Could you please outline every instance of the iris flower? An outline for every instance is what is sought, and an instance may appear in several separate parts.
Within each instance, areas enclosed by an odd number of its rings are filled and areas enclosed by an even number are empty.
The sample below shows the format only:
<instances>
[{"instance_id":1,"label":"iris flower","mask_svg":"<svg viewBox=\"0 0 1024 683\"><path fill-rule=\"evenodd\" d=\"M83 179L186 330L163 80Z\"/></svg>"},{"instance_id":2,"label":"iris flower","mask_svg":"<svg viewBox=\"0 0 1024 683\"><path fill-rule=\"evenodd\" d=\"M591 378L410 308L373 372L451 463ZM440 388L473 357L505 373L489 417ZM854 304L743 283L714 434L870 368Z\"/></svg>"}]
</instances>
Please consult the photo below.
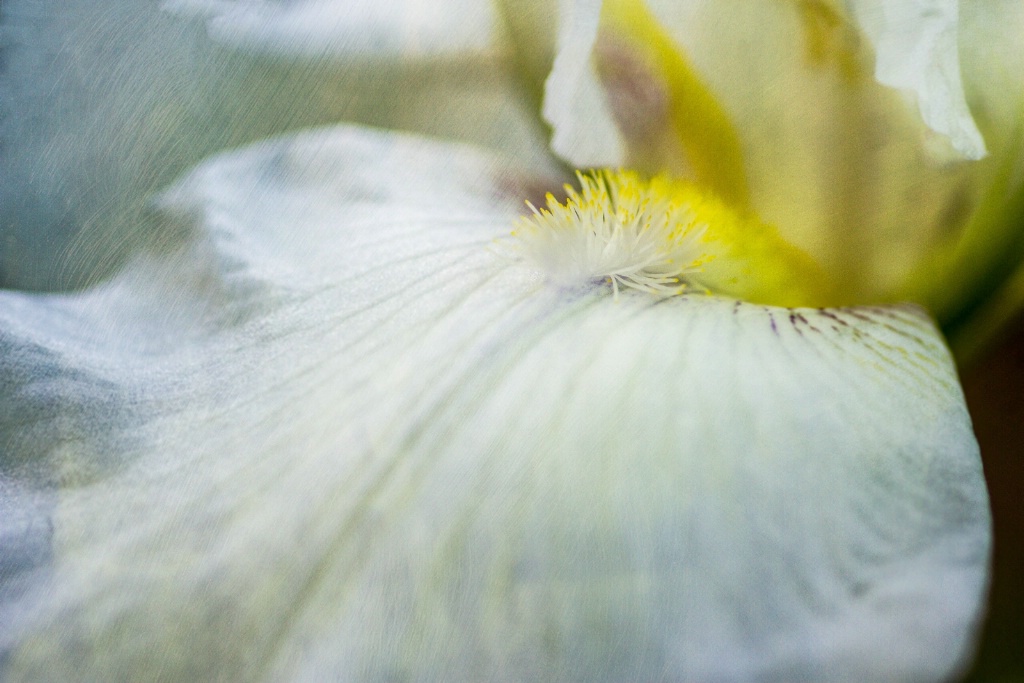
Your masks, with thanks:
<instances>
[{"instance_id":1,"label":"iris flower","mask_svg":"<svg viewBox=\"0 0 1024 683\"><path fill-rule=\"evenodd\" d=\"M1020 200L1019 113L990 89L1014 76L988 73L995 59L963 56L965 26L1012 26L1012 5L959 17L956 2L917 3L921 13L895 17L871 3L708 3L566 2L549 10L558 32L545 27L543 2L501 7L526 85L521 95L494 70L504 57L478 4L458 3L410 14L414 3L190 2L141 9L113 2L101 27L138 48L142 77L85 70L86 98L71 86L64 56L3 85L31 115L7 123L11 149L3 189L19 191L5 258L5 281L40 288L110 276L75 292L0 292L0 665L6 680L944 680L969 658L989 573L990 520L979 455L949 349L929 310L950 329L981 330L969 313L994 290L1010 305L1017 233L1009 219ZM47 272L14 272L43 253L30 243L35 230L80 248ZM448 140L348 124L263 137L339 115L447 136ZM585 172L568 175L530 123L531 87L553 129L553 151ZM87 49L66 49L94 68L111 59L94 42L98 24L80 30ZM40 106L32 88L59 93L82 114ZM414 100L407 118L377 98L403 98L399 83ZM27 26L40 26L26 0L11 6ZM26 45L12 54L26 65L37 52ZM537 77L554 64L543 97Z\"/></svg>"}]
</instances>

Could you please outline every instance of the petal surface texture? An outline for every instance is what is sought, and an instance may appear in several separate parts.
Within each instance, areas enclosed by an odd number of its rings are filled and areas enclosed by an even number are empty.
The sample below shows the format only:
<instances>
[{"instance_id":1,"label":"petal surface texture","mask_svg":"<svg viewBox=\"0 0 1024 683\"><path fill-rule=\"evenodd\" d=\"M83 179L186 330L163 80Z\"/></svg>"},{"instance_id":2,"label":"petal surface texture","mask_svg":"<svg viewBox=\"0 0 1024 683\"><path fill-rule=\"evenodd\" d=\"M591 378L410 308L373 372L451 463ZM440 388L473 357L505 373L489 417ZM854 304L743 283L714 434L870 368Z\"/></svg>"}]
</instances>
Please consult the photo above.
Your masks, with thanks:
<instances>
[{"instance_id":1,"label":"petal surface texture","mask_svg":"<svg viewBox=\"0 0 1024 683\"><path fill-rule=\"evenodd\" d=\"M163 8L176 14L206 16L211 36L228 43L300 55L349 56L359 51L367 55L449 55L467 51L484 52L492 48L495 17L490 3L473 0L457 0L441 4L424 0L300 0L245 0L230 2L219 0L166 0Z\"/></svg>"},{"instance_id":2,"label":"petal surface texture","mask_svg":"<svg viewBox=\"0 0 1024 683\"><path fill-rule=\"evenodd\" d=\"M616 300L605 282L556 287L505 251L504 240L531 184L507 163L466 148L353 128L334 128L271 141L209 160L159 198L165 228L187 235L178 247L138 260L108 284L77 295L0 294L0 377L16 410L0 413L3 464L24 487L60 486L53 509L53 555L22 571L0 644L5 680L299 680L418 681L939 680L951 675L969 653L986 581L990 520L977 447L950 357L932 323L912 308L781 309L704 296L657 297L624 291ZM43 503L9 501L34 519Z\"/></svg>"},{"instance_id":3,"label":"petal surface texture","mask_svg":"<svg viewBox=\"0 0 1024 683\"><path fill-rule=\"evenodd\" d=\"M603 88L593 67L591 56L597 36L602 0L559 0L560 24L558 33L557 52L551 72L545 84L543 116L552 127L552 148L559 155L578 167L621 166L625 160L624 142L621 138Z\"/></svg>"},{"instance_id":4,"label":"petal surface texture","mask_svg":"<svg viewBox=\"0 0 1024 683\"><path fill-rule=\"evenodd\" d=\"M289 131L348 121L465 141L506 151L526 163L542 163L549 151L532 110L505 69L505 55L491 44L494 37L488 2L430 3L408 0L273 2L178 0L4 0L0 20L0 148L0 286L51 290L81 287L108 276L154 234L144 223L147 198L211 154Z\"/></svg>"},{"instance_id":5,"label":"petal surface texture","mask_svg":"<svg viewBox=\"0 0 1024 683\"><path fill-rule=\"evenodd\" d=\"M968 159L978 159L986 154L985 143L968 107L961 75L958 41L960 0L917 0L913 2L889 3L878 0L847 0L876 51L875 75L879 82L911 92L917 100L922 119L931 129L948 137L956 150Z\"/></svg>"}]
</instances>

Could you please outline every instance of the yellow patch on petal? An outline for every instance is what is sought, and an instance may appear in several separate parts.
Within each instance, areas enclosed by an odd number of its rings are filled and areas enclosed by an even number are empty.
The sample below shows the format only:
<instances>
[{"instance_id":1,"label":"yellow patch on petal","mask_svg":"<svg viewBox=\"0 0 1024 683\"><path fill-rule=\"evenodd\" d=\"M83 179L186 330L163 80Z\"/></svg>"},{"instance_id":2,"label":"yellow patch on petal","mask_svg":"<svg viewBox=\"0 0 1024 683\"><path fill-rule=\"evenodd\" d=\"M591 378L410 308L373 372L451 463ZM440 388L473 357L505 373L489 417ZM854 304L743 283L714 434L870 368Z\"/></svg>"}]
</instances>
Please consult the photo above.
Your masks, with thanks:
<instances>
[{"instance_id":1,"label":"yellow patch on petal","mask_svg":"<svg viewBox=\"0 0 1024 683\"><path fill-rule=\"evenodd\" d=\"M695 184L663 174L647 180L632 170L602 170L587 174L577 173L581 188L566 186L567 198L564 203L548 193L543 209L528 203L533 214L519 219L512 234L518 252L550 280L572 287L601 282L609 283L616 297L621 288L631 288L659 296L670 296L692 291L729 296L760 303L784 306L812 306L828 304L830 287L824 274L810 258L782 239L774 228L738 211Z\"/></svg>"},{"instance_id":2,"label":"yellow patch on petal","mask_svg":"<svg viewBox=\"0 0 1024 683\"><path fill-rule=\"evenodd\" d=\"M620 128L630 143L633 153L630 163L651 172L664 171L690 176L736 206L748 207L749 196L739 136L722 106L690 65L683 50L665 31L642 0L605 0L602 9L602 31L595 50L598 69Z\"/></svg>"}]
</instances>

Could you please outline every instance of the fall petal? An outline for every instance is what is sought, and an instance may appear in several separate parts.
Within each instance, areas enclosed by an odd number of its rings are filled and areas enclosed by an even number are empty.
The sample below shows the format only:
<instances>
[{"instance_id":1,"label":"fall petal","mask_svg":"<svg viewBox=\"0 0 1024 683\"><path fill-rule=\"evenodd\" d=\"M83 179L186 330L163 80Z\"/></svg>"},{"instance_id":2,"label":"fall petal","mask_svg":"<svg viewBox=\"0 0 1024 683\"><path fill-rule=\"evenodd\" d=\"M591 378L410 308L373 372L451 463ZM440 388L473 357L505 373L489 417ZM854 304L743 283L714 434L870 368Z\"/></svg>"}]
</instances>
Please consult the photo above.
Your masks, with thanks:
<instances>
[{"instance_id":1,"label":"fall petal","mask_svg":"<svg viewBox=\"0 0 1024 683\"><path fill-rule=\"evenodd\" d=\"M139 260L109 284L79 295L0 294L1 370L24 412L0 422L7 460L35 463L23 486L58 480L52 563L22 572L23 590L0 644L8 650L6 678L132 679L157 671L167 680L821 680L942 679L968 654L987 575L989 516L977 447L949 355L933 325L915 308L782 309L702 296L612 295L604 282L569 288L553 285L508 250L503 239L534 184L507 162L459 147L354 128L336 128L273 141L209 160L158 201L166 226L185 236L176 248Z\"/></svg>"}]
</instances>

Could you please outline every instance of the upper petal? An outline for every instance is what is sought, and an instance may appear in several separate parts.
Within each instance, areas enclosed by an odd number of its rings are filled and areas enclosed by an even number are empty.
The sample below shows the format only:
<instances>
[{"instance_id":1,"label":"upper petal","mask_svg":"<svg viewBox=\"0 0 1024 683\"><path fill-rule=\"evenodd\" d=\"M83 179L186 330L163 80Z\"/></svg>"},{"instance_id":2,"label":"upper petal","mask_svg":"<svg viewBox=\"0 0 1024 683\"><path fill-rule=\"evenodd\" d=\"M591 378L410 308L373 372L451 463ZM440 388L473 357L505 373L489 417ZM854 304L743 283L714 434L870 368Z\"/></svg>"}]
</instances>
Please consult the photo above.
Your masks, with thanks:
<instances>
[{"instance_id":1,"label":"upper petal","mask_svg":"<svg viewBox=\"0 0 1024 683\"><path fill-rule=\"evenodd\" d=\"M848 0L860 25L874 46L876 54L875 76L881 83L908 91L915 96L923 120L933 130L948 137L955 149L967 159L979 159L986 154L985 143L968 107L962 81L958 43L960 29L959 0L923 0L895 3L878 0Z\"/></svg>"},{"instance_id":2,"label":"upper petal","mask_svg":"<svg viewBox=\"0 0 1024 683\"><path fill-rule=\"evenodd\" d=\"M546 79L543 112L545 120L553 127L552 148L561 157L580 167L620 166L625 163L625 144L614 121L607 99L591 62L591 56L597 36L602 0L565 0L560 3L560 15L557 51L550 76Z\"/></svg>"},{"instance_id":3,"label":"upper petal","mask_svg":"<svg viewBox=\"0 0 1024 683\"><path fill-rule=\"evenodd\" d=\"M620 160L650 173L666 170L696 179L737 204L750 206L764 221L776 225L786 238L813 256L834 279L839 302L898 301L913 296L947 320L955 306L944 301L945 277L932 277L929 292L919 292L917 275L933 271L933 253L952 246L970 229L969 220L988 198L984 191L1004 166L1001 158L972 161L983 149L960 86L957 23L949 15L915 14L906 21L878 20L859 4L857 14L830 0L724 3L703 0L608 0L589 54L575 48L558 50L548 89L558 117L549 116L556 134L580 143L554 148L576 164L589 164L597 148L584 143L619 139L621 154L594 155L607 161ZM595 82L605 91L604 107L591 107L592 97L574 103L561 83L573 73L580 92L591 92ZM909 104L904 93L871 76L875 67L917 93ZM963 259L956 266L984 278L992 260ZM897 35L914 38L918 50L901 49ZM602 11L584 3L562 3L592 15ZM560 36L582 22L563 20ZM610 120L619 137L603 134ZM520 44L532 33L518 28Z\"/></svg>"},{"instance_id":4,"label":"upper petal","mask_svg":"<svg viewBox=\"0 0 1024 683\"><path fill-rule=\"evenodd\" d=\"M912 308L780 309L709 297L610 296L605 286L560 289L505 251L501 241L529 185L506 163L465 149L347 127L274 141L211 160L162 197L161 209L193 234L176 252L138 263L113 282L81 296L0 295L0 329L16 363L0 365L27 405L81 405L89 420L65 420L60 410L0 423L1 441L27 449L27 428L49 444L54 469L74 473L81 462L104 462L88 476L67 476L59 495L53 568L41 570L5 636L11 681L57 676L101 680L161 676L168 679L549 680L940 679L967 655L986 578L990 523L977 449L949 355L929 320Z\"/></svg>"},{"instance_id":5,"label":"upper petal","mask_svg":"<svg viewBox=\"0 0 1024 683\"><path fill-rule=\"evenodd\" d=\"M960 9L960 57L970 104L990 150L982 209L973 216L963 235L944 257L945 265L931 268L922 273L922 281L964 279L962 286L933 292L937 301L931 304L953 323L945 326L959 359L977 353L1019 310L1024 300L1024 268L1024 242L1020 227L1024 222L1024 44L1017 38L1024 33L1024 3L1001 0L997 2L963 4Z\"/></svg>"}]
</instances>

